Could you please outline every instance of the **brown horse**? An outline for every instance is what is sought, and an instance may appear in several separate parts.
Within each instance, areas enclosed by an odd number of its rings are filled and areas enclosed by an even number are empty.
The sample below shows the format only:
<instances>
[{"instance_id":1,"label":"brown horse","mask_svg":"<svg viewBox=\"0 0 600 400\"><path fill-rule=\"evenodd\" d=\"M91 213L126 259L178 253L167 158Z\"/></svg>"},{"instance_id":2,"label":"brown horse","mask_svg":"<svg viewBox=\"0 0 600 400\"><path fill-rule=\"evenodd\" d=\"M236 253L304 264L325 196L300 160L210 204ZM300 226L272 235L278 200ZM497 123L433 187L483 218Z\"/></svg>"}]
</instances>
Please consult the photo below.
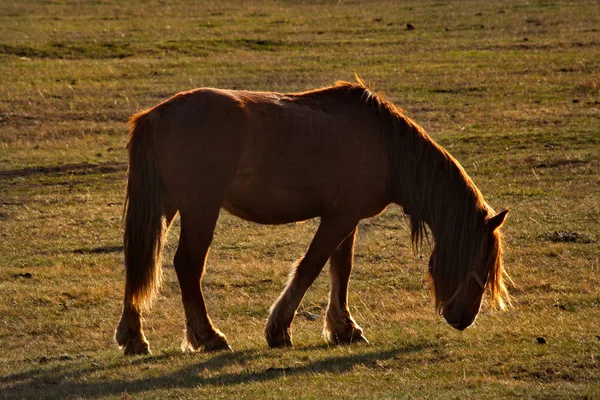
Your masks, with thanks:
<instances>
[{"instance_id":1,"label":"brown horse","mask_svg":"<svg viewBox=\"0 0 600 400\"><path fill-rule=\"evenodd\" d=\"M320 225L306 253L296 264L284 291L272 306L264 334L270 347L291 346L291 324L302 297L330 259L331 292L323 330L331 343L367 341L348 309L347 293L358 221L381 213L391 202L402 206L410 218L412 242L416 247L423 241L427 224L432 234L433 252L429 262L429 275L437 309L452 327L461 330L469 326L478 315L484 293L490 291L492 302L502 308L508 299L501 256L501 239L498 231L508 211L495 215L457 161L390 102L372 92L359 80L358 84L342 83L314 91L290 94L225 90L204 88L178 94L155 107L132 116L128 148L130 160L126 203L124 240L126 279L123 313L114 338L127 354L149 354L149 346L142 330L141 311L160 285L161 269L160 262L164 236L178 211L181 219L181 232L174 263L181 290L186 319L186 337L181 349L229 350L225 336L210 322L203 296L201 281L220 208L244 219L264 224L280 224L320 217Z\"/></svg>"}]
</instances>

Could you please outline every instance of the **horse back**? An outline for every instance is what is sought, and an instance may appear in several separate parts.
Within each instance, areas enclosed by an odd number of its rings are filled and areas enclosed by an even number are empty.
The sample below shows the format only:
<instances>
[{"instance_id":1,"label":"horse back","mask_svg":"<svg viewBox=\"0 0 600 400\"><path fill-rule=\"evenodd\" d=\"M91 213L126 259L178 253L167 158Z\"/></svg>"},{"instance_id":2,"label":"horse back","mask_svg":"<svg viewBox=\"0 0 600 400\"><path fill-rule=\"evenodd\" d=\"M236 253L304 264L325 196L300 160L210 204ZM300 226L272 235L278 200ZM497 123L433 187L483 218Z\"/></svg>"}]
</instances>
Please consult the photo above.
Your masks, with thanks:
<instances>
[{"instance_id":1,"label":"horse back","mask_svg":"<svg viewBox=\"0 0 600 400\"><path fill-rule=\"evenodd\" d=\"M179 192L196 187L197 191L219 190L223 192L223 206L238 216L263 223L282 223L335 213L361 212L366 217L380 212L389 202L387 195L387 158L376 115L364 105L338 98L318 97L303 95L205 89L178 94L152 111L159 113L162 127L160 137L155 139L155 150L165 188L177 198ZM182 201L190 196L180 195Z\"/></svg>"}]
</instances>

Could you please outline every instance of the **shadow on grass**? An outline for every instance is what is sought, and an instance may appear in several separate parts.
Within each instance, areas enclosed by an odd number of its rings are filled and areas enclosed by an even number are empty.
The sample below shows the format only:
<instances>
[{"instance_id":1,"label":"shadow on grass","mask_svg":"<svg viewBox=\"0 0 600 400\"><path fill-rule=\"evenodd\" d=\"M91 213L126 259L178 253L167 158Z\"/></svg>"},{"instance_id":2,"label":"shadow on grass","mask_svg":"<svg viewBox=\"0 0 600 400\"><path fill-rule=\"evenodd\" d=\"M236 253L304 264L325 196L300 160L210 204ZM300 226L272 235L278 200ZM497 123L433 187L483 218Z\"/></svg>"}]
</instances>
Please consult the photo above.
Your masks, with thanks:
<instances>
[{"instance_id":1,"label":"shadow on grass","mask_svg":"<svg viewBox=\"0 0 600 400\"><path fill-rule=\"evenodd\" d=\"M54 176L75 175L106 174L127 171L127 164L121 162L85 163L71 164L65 164L53 166L44 166L30 167L18 169L0 171L0 179L11 179L21 177L28 177L38 175L50 175Z\"/></svg>"},{"instance_id":2,"label":"shadow on grass","mask_svg":"<svg viewBox=\"0 0 600 400\"><path fill-rule=\"evenodd\" d=\"M119 358L104 365L95 364L83 366L75 360L55 366L40 366L26 372L18 373L0 378L0 397L14 398L36 397L42 393L45 398L72 398L109 396L126 392L130 395L160 389L180 389L216 386L233 386L256 382L264 382L283 377L323 373L346 373L358 365L370 366L382 361L389 360L413 353L421 352L432 345L424 344L417 344L404 347L377 351L358 351L354 354L337 355L314 361L299 362L289 367L256 367L251 361L261 358L271 359L273 354L270 350L251 350L229 353L210 354L198 362L159 376L144 377L136 380L116 380L104 381L89 375L100 374L104 371L115 375L119 369L136 368L132 373L136 375L155 364L163 366L170 361L183 356L177 352L171 352L156 356L133 358ZM237 372L220 371L229 366L237 366ZM297 350L301 353L314 351L315 347Z\"/></svg>"},{"instance_id":3,"label":"shadow on grass","mask_svg":"<svg viewBox=\"0 0 600 400\"><path fill-rule=\"evenodd\" d=\"M83 254L87 255L92 254L102 254L119 253L123 251L123 245L117 246L104 246L93 248L82 248L74 249L71 253L78 254Z\"/></svg>"}]
</instances>

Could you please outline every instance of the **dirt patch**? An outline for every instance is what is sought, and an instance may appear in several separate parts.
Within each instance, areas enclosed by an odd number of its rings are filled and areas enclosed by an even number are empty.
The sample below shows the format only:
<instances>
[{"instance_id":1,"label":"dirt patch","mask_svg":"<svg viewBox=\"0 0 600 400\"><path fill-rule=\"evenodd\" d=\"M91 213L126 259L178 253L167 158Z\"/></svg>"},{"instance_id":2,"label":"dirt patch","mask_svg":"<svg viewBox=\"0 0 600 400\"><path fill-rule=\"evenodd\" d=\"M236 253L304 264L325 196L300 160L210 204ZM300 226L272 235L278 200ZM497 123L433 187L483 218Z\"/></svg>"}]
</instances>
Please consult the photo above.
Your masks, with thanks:
<instances>
[{"instance_id":1,"label":"dirt patch","mask_svg":"<svg viewBox=\"0 0 600 400\"><path fill-rule=\"evenodd\" d=\"M583 160L579 159L558 159L556 160L546 161L539 163L533 167L538 168L555 168L571 166L578 166L584 164L588 164L588 161Z\"/></svg>"},{"instance_id":2,"label":"dirt patch","mask_svg":"<svg viewBox=\"0 0 600 400\"><path fill-rule=\"evenodd\" d=\"M557 243L563 242L582 243L586 244L591 243L596 243L596 239L590 235L577 233L579 232L566 231L560 230L562 231L556 231L552 233L546 233L541 235L540 237L545 240L551 241Z\"/></svg>"},{"instance_id":3,"label":"dirt patch","mask_svg":"<svg viewBox=\"0 0 600 400\"><path fill-rule=\"evenodd\" d=\"M17 114L9 113L0 113L0 126L8 124L17 125L22 124L31 125L35 125L37 122L37 117L28 115Z\"/></svg>"}]
</instances>

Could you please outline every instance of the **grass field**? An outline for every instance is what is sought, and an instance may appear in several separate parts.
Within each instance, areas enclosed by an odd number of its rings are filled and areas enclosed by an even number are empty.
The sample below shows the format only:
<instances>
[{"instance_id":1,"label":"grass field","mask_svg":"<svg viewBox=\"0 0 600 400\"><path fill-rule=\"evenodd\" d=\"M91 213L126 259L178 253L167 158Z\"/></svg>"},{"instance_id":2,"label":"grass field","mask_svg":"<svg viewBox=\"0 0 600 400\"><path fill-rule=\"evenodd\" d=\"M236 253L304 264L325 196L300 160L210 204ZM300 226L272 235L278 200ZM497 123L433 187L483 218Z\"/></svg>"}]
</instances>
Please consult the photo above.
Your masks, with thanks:
<instances>
[{"instance_id":1,"label":"grass field","mask_svg":"<svg viewBox=\"0 0 600 400\"><path fill-rule=\"evenodd\" d=\"M0 398L600 398L600 4L596 1L329 1L148 1L142 6L130 1L3 0L0 13ZM146 330L153 356L124 357L111 338L120 315L124 281L121 220L126 174L126 122L132 113L153 105L176 92L202 86L293 92L353 79L355 72L401 107L460 161L494 209L511 209L505 227L505 264L513 279L514 307L503 313L485 308L472 328L457 333L435 314L425 279L429 248L415 255L411 250L408 221L397 206L360 225L350 294L351 310L371 344L328 347L321 334L323 320L306 318L307 312L323 316L329 283L325 272L309 291L294 322L294 349L270 350L262 337L268 309L283 287L290 266L305 250L319 221L273 227L251 224L222 213L203 282L212 319L229 339L235 353L180 353L184 318L172 260L178 234L177 222L168 239L162 292L146 316Z\"/></svg>"}]
</instances>

